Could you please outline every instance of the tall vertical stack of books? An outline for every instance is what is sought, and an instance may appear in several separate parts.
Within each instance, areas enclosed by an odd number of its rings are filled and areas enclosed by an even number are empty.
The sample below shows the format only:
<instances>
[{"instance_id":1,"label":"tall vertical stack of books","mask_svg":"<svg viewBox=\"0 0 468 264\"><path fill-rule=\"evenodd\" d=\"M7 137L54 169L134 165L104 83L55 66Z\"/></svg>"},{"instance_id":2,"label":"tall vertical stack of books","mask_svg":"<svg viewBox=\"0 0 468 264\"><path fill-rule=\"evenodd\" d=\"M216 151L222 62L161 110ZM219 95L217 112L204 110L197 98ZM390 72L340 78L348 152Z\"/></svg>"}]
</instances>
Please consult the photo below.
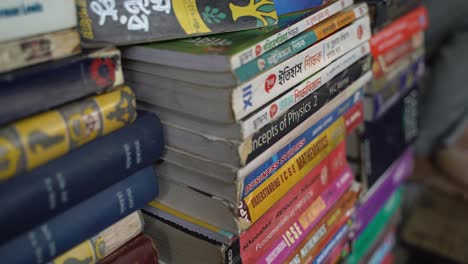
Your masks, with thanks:
<instances>
[{"instance_id":1,"label":"tall vertical stack of books","mask_svg":"<svg viewBox=\"0 0 468 264\"><path fill-rule=\"evenodd\" d=\"M125 47L122 52L125 80L135 89L139 108L160 115L166 138L166 152L156 167L159 174L160 196L144 208L145 232L155 240L162 263L286 263L335 262L340 259L342 250L348 248L349 221L360 191L346 159L346 136L364 120L363 100L366 85L372 80L370 47L371 29L369 11L366 3L355 3L351 0L338 0L319 5L315 8L281 16L277 25L256 29ZM225 19L255 19L261 26L274 17L272 1L263 0L223 1L197 1L198 18L191 16L201 29L205 25L222 24ZM174 12L178 9L172 0Z\"/></svg>"},{"instance_id":2,"label":"tall vertical stack of books","mask_svg":"<svg viewBox=\"0 0 468 264\"><path fill-rule=\"evenodd\" d=\"M164 147L161 124L154 114L137 114L135 95L131 88L124 84L119 50L111 47L82 51L77 25L76 4L74 0L42 0L34 1L4 0L0 3L0 200L0 256L2 263L95 263L99 261L113 263L111 253L117 250L123 255L128 248L140 249L146 247L140 255L146 254L155 259L156 252L150 239L140 235L143 225L140 209L158 195L158 182L152 165L159 159Z\"/></svg>"},{"instance_id":3,"label":"tall vertical stack of books","mask_svg":"<svg viewBox=\"0 0 468 264\"><path fill-rule=\"evenodd\" d=\"M363 196L359 202L354 223L352 252L346 263L393 263L392 249L395 243L395 231L400 219L400 210L402 202L402 191L400 186L403 180L412 173L413 163L413 154L412 145L418 133L418 106L421 86L420 81L425 71L424 52L424 31L428 24L427 11L420 5L422 1L397 1L367 1L373 15L372 20L373 35L370 41L372 50L374 79L366 91L364 102L365 106L365 123L348 137L348 152L350 163L355 169L357 177L363 184Z\"/></svg>"}]
</instances>

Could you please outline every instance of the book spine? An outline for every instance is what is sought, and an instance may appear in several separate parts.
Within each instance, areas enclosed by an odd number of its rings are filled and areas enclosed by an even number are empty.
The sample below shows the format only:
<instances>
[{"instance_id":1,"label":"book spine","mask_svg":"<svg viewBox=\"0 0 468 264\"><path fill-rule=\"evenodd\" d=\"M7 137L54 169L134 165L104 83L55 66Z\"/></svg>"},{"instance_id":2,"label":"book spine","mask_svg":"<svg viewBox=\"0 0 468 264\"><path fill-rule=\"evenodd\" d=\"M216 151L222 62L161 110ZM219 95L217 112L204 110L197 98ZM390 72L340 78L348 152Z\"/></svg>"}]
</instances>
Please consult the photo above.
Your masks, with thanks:
<instances>
[{"instance_id":1,"label":"book spine","mask_svg":"<svg viewBox=\"0 0 468 264\"><path fill-rule=\"evenodd\" d=\"M260 173L252 182L252 184L245 186L238 212L240 217L241 226L249 225L256 222L269 209L285 194L302 179L344 139L346 130L345 125L345 120L341 115L336 118L332 116L322 124L316 124L326 126L326 130L321 133L310 132L307 136L313 135L307 141L307 137L298 137L298 142L290 145L294 149L303 148L296 152L290 151L282 155L274 156L275 162L273 168L269 168L264 172ZM352 103L346 108L350 108L353 104ZM326 124L330 119L330 125Z\"/></svg>"},{"instance_id":2,"label":"book spine","mask_svg":"<svg viewBox=\"0 0 468 264\"><path fill-rule=\"evenodd\" d=\"M70 102L93 94L100 93L111 90L123 84L123 77L120 60L120 52L116 49L110 48L97 51L34 66L10 72L0 75L0 124L5 124Z\"/></svg>"},{"instance_id":3,"label":"book spine","mask_svg":"<svg viewBox=\"0 0 468 264\"><path fill-rule=\"evenodd\" d=\"M280 119L280 116L284 115L287 111L306 99L319 88L323 86L332 86L328 83L335 79L339 79L338 75L344 75L343 71L350 72L348 68L358 61L368 53L369 53L369 49L361 49L357 48L337 60L316 74L306 79L301 83L277 99L266 105L258 111L240 122L243 139L245 139L275 120ZM362 65L365 69L370 68L370 65Z\"/></svg>"},{"instance_id":4,"label":"book spine","mask_svg":"<svg viewBox=\"0 0 468 264\"><path fill-rule=\"evenodd\" d=\"M259 42L254 46L249 47L241 51L237 54L231 57L231 65L232 69L236 69L244 65L270 50L280 45L311 27L316 25L332 16L353 5L354 0L339 0L334 3L314 13L294 24Z\"/></svg>"},{"instance_id":5,"label":"book spine","mask_svg":"<svg viewBox=\"0 0 468 264\"><path fill-rule=\"evenodd\" d=\"M106 264L127 264L131 263L158 264L158 254L157 250L154 245L152 239L145 235L139 235L139 236L130 241L99 263Z\"/></svg>"},{"instance_id":6,"label":"book spine","mask_svg":"<svg viewBox=\"0 0 468 264\"><path fill-rule=\"evenodd\" d=\"M402 202L402 190L400 187L386 202L384 206L380 208L379 212L375 216L365 228L363 232L355 239L353 246L353 250L352 254L348 258L346 262L350 264L354 263L358 263L364 256L372 246L380 233L387 227L392 217L393 217L400 207Z\"/></svg>"},{"instance_id":7,"label":"book spine","mask_svg":"<svg viewBox=\"0 0 468 264\"><path fill-rule=\"evenodd\" d=\"M380 78L386 73L392 70L393 66L404 58L408 57L408 54L412 53L416 50L424 47L424 32L420 31L414 35L408 40L395 47L383 54L378 57L374 60L373 72L376 79Z\"/></svg>"},{"instance_id":8,"label":"book spine","mask_svg":"<svg viewBox=\"0 0 468 264\"><path fill-rule=\"evenodd\" d=\"M1 1L0 6L0 23L2 26L0 30L0 42L9 41L17 39L65 29L75 27L77 24L75 4L73 0L46 0L28 1L15 0L11 1Z\"/></svg>"},{"instance_id":9,"label":"book spine","mask_svg":"<svg viewBox=\"0 0 468 264\"><path fill-rule=\"evenodd\" d=\"M383 115L410 89L416 85L422 78L425 72L425 62L424 55L410 65L403 71L386 83L384 87L377 92L372 94L366 95L364 100L369 102L365 103L374 110L366 115L366 121L370 121L379 119Z\"/></svg>"},{"instance_id":10,"label":"book spine","mask_svg":"<svg viewBox=\"0 0 468 264\"><path fill-rule=\"evenodd\" d=\"M238 180L242 179L243 187L239 189L242 197L246 196L266 179L278 168L291 159L291 157L303 149L325 130L335 121L341 117L345 113L356 103L361 99L364 89L362 87L355 90L346 90L322 108L315 114L305 121L285 137L267 151L263 153L257 158L238 171ZM275 157L283 157L280 161Z\"/></svg>"},{"instance_id":11,"label":"book spine","mask_svg":"<svg viewBox=\"0 0 468 264\"><path fill-rule=\"evenodd\" d=\"M146 203L155 198L158 192L158 183L153 169L149 167L138 172L74 207L64 213L0 246L0 254L5 263L45 263L51 260L87 239L93 236L114 223L144 206Z\"/></svg>"},{"instance_id":12,"label":"book spine","mask_svg":"<svg viewBox=\"0 0 468 264\"><path fill-rule=\"evenodd\" d=\"M91 238L81 243L53 260L50 264L65 264L73 262L73 261L81 263L94 264L99 262L111 254L123 245L142 232L143 226L143 222L138 212L134 212L116 223L105 229Z\"/></svg>"},{"instance_id":13,"label":"book spine","mask_svg":"<svg viewBox=\"0 0 468 264\"><path fill-rule=\"evenodd\" d=\"M338 264L343 258L344 260L344 254L349 253L350 250L349 239L345 236L339 243L335 248L333 248L329 255L324 261L323 263Z\"/></svg>"},{"instance_id":14,"label":"book spine","mask_svg":"<svg viewBox=\"0 0 468 264\"><path fill-rule=\"evenodd\" d=\"M87 46L102 46L110 44L117 45L130 44L173 39L203 35L269 26L277 24L278 20L273 0L252 1L246 0L225 0L219 1L203 0L173 1L169 0L136 2L132 1L120 1L110 0L104 1L78 0L77 5L79 21L79 27L83 44Z\"/></svg>"},{"instance_id":15,"label":"book spine","mask_svg":"<svg viewBox=\"0 0 468 264\"><path fill-rule=\"evenodd\" d=\"M330 254L333 250L335 247L339 246L340 242L347 238L347 236L349 233L350 229L348 224L344 224L334 235L331 239L320 252L312 263L313 264L322 264Z\"/></svg>"},{"instance_id":16,"label":"book spine","mask_svg":"<svg viewBox=\"0 0 468 264\"><path fill-rule=\"evenodd\" d=\"M379 247L372 255L368 263L371 264L381 264L387 254L391 251L394 246L396 241L395 234L394 232L390 232L385 238L381 245Z\"/></svg>"},{"instance_id":17,"label":"book spine","mask_svg":"<svg viewBox=\"0 0 468 264\"><path fill-rule=\"evenodd\" d=\"M46 221L51 218L139 170L149 166L159 158L164 148L161 125L157 117L151 114L144 114L135 122L109 135L96 140L64 156L46 164L30 172L0 184L0 199L6 199L12 202L0 204L0 214L12 216L0 219L0 229L3 233L0 242L9 239L23 231L31 229L38 223ZM24 218L20 223L17 218Z\"/></svg>"},{"instance_id":18,"label":"book spine","mask_svg":"<svg viewBox=\"0 0 468 264\"><path fill-rule=\"evenodd\" d=\"M239 83L245 83L261 73L294 56L313 44L327 37L346 26L368 13L367 4L364 3L357 6L350 10L345 11L334 16L315 26L269 51L259 56L255 59L244 65L238 68L234 69L234 73Z\"/></svg>"},{"instance_id":19,"label":"book spine","mask_svg":"<svg viewBox=\"0 0 468 264\"><path fill-rule=\"evenodd\" d=\"M409 91L379 119L373 122L365 122L362 144L364 145L361 156L370 158L364 160L369 168L363 175L368 182L367 188L370 188L396 159L401 156L408 147L413 143L417 136L419 131L419 88L416 86ZM383 149L387 150L384 152L380 151Z\"/></svg>"},{"instance_id":20,"label":"book spine","mask_svg":"<svg viewBox=\"0 0 468 264\"><path fill-rule=\"evenodd\" d=\"M242 260L247 263L253 263L263 253L268 250L275 240L278 237L293 224L293 220L297 220L300 214L306 210L309 205L329 188L347 167L345 147L343 142L324 159L320 164L310 171L306 177L297 184L261 218L244 232L239 236Z\"/></svg>"},{"instance_id":21,"label":"book spine","mask_svg":"<svg viewBox=\"0 0 468 264\"><path fill-rule=\"evenodd\" d=\"M255 111L269 101L280 95L299 83L303 80L327 66L333 61L361 44L366 43L368 46L368 41L371 35L370 30L369 17L365 16L357 21L349 27L345 28L322 41L312 46L288 60L281 63L271 69L264 72L252 80L235 88L232 92L232 106L234 114L236 120L240 120L249 114Z\"/></svg>"},{"instance_id":22,"label":"book spine","mask_svg":"<svg viewBox=\"0 0 468 264\"><path fill-rule=\"evenodd\" d=\"M379 210L405 179L412 173L414 164L413 163L413 153L411 149L409 149L400 157L398 161L389 168L382 177L380 181L373 186L367 193L360 205L357 208L354 220L354 226L353 226L355 237L359 236L368 224L373 218Z\"/></svg>"},{"instance_id":23,"label":"book spine","mask_svg":"<svg viewBox=\"0 0 468 264\"><path fill-rule=\"evenodd\" d=\"M18 121L0 129L0 147L2 151L0 171L0 180L4 181L12 177L38 167L75 149L97 138L108 134L134 121L136 117L135 96L130 88L126 86L114 91L82 100L71 104Z\"/></svg>"},{"instance_id":24,"label":"book spine","mask_svg":"<svg viewBox=\"0 0 468 264\"><path fill-rule=\"evenodd\" d=\"M367 71L370 66L370 57L367 57L338 75L334 78L327 82L327 76L324 76L326 83L322 86L321 76L316 77L314 81L307 84L304 90L314 90L311 94L302 100L300 104L295 105L282 115L275 116L275 107L271 108L269 116L275 117L270 123L248 138L239 145L238 150L239 156L243 165L247 164L273 145L280 139L289 133L334 98L345 89L355 89L355 87L362 87L372 80L372 73ZM301 96L298 92L295 97Z\"/></svg>"},{"instance_id":25,"label":"book spine","mask_svg":"<svg viewBox=\"0 0 468 264\"><path fill-rule=\"evenodd\" d=\"M313 259L320 251L326 243L328 238L334 234L343 225L350 219L352 211L358 198L359 191L351 189L339 199L339 200L314 227L298 245L293 253L289 255L283 263L310 263Z\"/></svg>"},{"instance_id":26,"label":"book spine","mask_svg":"<svg viewBox=\"0 0 468 264\"><path fill-rule=\"evenodd\" d=\"M415 9L409 13L403 16L372 36L370 42L372 54L376 58L403 43L412 37L417 32L423 31L427 28L428 24L428 17L427 10L422 6Z\"/></svg>"},{"instance_id":27,"label":"book spine","mask_svg":"<svg viewBox=\"0 0 468 264\"><path fill-rule=\"evenodd\" d=\"M8 42L0 43L0 73L2 73L16 69L48 61L62 58L79 53L81 50L79 34L76 30L66 30L64 31L50 33L18 40L13 40Z\"/></svg>"},{"instance_id":28,"label":"book spine","mask_svg":"<svg viewBox=\"0 0 468 264\"><path fill-rule=\"evenodd\" d=\"M256 263L266 264L271 263L283 263L288 256L294 253L294 251L320 221L325 215L346 192L353 182L353 176L349 168L318 198L312 203L308 205L305 211L301 212L297 218L292 220L290 225L288 225L289 229L283 230L282 236L275 241L267 251L263 253Z\"/></svg>"}]
</instances>

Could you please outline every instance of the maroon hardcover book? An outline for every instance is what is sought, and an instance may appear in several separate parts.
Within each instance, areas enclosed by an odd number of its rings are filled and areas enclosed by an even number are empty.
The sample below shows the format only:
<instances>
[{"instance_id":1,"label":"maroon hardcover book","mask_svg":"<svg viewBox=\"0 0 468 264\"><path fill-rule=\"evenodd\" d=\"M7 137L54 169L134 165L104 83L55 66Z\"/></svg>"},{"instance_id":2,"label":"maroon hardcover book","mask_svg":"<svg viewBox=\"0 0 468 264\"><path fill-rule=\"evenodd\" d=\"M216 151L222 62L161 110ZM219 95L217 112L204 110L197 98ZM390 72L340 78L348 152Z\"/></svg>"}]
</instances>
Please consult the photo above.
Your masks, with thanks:
<instances>
[{"instance_id":1,"label":"maroon hardcover book","mask_svg":"<svg viewBox=\"0 0 468 264\"><path fill-rule=\"evenodd\" d=\"M105 264L158 264L158 254L152 240L146 235L141 234L136 237L125 244L117 250L107 257L100 263Z\"/></svg>"}]
</instances>

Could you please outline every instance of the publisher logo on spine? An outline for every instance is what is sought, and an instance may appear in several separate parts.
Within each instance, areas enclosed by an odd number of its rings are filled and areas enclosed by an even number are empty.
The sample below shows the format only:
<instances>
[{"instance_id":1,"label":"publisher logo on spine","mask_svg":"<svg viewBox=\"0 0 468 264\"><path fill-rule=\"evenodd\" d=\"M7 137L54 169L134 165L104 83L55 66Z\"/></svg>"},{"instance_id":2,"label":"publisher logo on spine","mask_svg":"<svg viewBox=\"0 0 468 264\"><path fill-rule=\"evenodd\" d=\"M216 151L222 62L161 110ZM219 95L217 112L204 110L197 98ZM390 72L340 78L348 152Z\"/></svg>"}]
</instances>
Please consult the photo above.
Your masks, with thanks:
<instances>
[{"instance_id":1,"label":"publisher logo on spine","mask_svg":"<svg viewBox=\"0 0 468 264\"><path fill-rule=\"evenodd\" d=\"M276 75L274 74L272 74L266 79L265 84L265 90L268 94L272 88L273 89L274 86L276 82Z\"/></svg>"},{"instance_id":2,"label":"publisher logo on spine","mask_svg":"<svg viewBox=\"0 0 468 264\"><path fill-rule=\"evenodd\" d=\"M262 46L261 45L257 45L255 48L255 52L256 56L259 56L262 52Z\"/></svg>"},{"instance_id":3,"label":"publisher logo on spine","mask_svg":"<svg viewBox=\"0 0 468 264\"><path fill-rule=\"evenodd\" d=\"M270 114L270 118L273 118L276 114L278 110L278 108L277 104L272 104L274 105L271 105L269 113Z\"/></svg>"}]
</instances>

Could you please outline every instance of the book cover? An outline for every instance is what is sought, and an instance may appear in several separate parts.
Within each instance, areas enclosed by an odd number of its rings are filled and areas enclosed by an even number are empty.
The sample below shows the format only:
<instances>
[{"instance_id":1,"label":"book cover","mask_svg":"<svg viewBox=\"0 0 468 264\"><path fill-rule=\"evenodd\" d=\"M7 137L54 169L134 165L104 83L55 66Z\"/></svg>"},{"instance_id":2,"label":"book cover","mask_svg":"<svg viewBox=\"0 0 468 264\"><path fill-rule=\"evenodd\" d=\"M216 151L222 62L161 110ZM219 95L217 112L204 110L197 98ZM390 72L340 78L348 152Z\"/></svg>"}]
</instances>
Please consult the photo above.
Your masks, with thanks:
<instances>
[{"instance_id":1,"label":"book cover","mask_svg":"<svg viewBox=\"0 0 468 264\"><path fill-rule=\"evenodd\" d=\"M273 0L187 0L183 1L165 0L134 1L130 0L117 1L113 0L77 0L79 27L83 42L86 46L131 44L180 38L197 35L202 35L241 30L267 26L276 24L278 19Z\"/></svg>"},{"instance_id":2,"label":"book cover","mask_svg":"<svg viewBox=\"0 0 468 264\"><path fill-rule=\"evenodd\" d=\"M158 264L158 254L157 249L153 243L152 239L145 235L141 234L124 245L123 246L100 262L102 264L128 264L132 263L137 264L139 263L144 264Z\"/></svg>"},{"instance_id":3,"label":"book cover","mask_svg":"<svg viewBox=\"0 0 468 264\"><path fill-rule=\"evenodd\" d=\"M139 210L129 215L107 228L103 230L96 235L74 247L70 250L55 258L50 264L57 264L84 263L89 264L102 263L105 258L110 255L133 238L137 236L143 230L143 218L142 220Z\"/></svg>"},{"instance_id":4,"label":"book cover","mask_svg":"<svg viewBox=\"0 0 468 264\"><path fill-rule=\"evenodd\" d=\"M5 243L0 246L0 255L5 263L31 264L32 263L45 263L52 260L56 257L69 250L83 241L97 234L102 230L110 226L119 220L134 212L142 207L148 202L156 197L158 193L158 182L154 171L150 166L136 173L131 176L88 199L67 211L45 223L41 223L33 229L27 230L19 236Z\"/></svg>"},{"instance_id":5,"label":"book cover","mask_svg":"<svg viewBox=\"0 0 468 264\"><path fill-rule=\"evenodd\" d=\"M20 69L0 75L0 124L5 124L12 121L29 116L90 95L97 94L112 90L123 84L123 77L120 59L120 51L114 48L106 48L99 50L86 52L72 57L66 58L51 62Z\"/></svg>"},{"instance_id":6,"label":"book cover","mask_svg":"<svg viewBox=\"0 0 468 264\"><path fill-rule=\"evenodd\" d=\"M29 117L0 128L0 181L4 181L12 177L36 168L77 148L99 137L106 135L131 123L136 119L136 105L134 93L128 86L124 86L114 91L84 99L58 108L53 110Z\"/></svg>"},{"instance_id":7,"label":"book cover","mask_svg":"<svg viewBox=\"0 0 468 264\"><path fill-rule=\"evenodd\" d=\"M33 1L15 0L2 0L0 3L0 42L8 41L31 36L65 29L75 27L77 24L76 10L74 0L37 0Z\"/></svg>"},{"instance_id":8,"label":"book cover","mask_svg":"<svg viewBox=\"0 0 468 264\"><path fill-rule=\"evenodd\" d=\"M44 222L117 182L145 167L150 166L159 159L164 147L164 142L161 125L157 117L152 114L143 114L134 122L104 137L99 138L67 154L36 169L0 184L0 199L11 202L0 204L0 215L10 215L0 219L0 230L1 234L0 243L9 239L25 230L31 229L39 222Z\"/></svg>"},{"instance_id":9,"label":"book cover","mask_svg":"<svg viewBox=\"0 0 468 264\"><path fill-rule=\"evenodd\" d=\"M0 43L0 73L1 73L45 62L70 56L81 52L80 40L78 32L73 29L44 34L36 36Z\"/></svg>"}]
</instances>

